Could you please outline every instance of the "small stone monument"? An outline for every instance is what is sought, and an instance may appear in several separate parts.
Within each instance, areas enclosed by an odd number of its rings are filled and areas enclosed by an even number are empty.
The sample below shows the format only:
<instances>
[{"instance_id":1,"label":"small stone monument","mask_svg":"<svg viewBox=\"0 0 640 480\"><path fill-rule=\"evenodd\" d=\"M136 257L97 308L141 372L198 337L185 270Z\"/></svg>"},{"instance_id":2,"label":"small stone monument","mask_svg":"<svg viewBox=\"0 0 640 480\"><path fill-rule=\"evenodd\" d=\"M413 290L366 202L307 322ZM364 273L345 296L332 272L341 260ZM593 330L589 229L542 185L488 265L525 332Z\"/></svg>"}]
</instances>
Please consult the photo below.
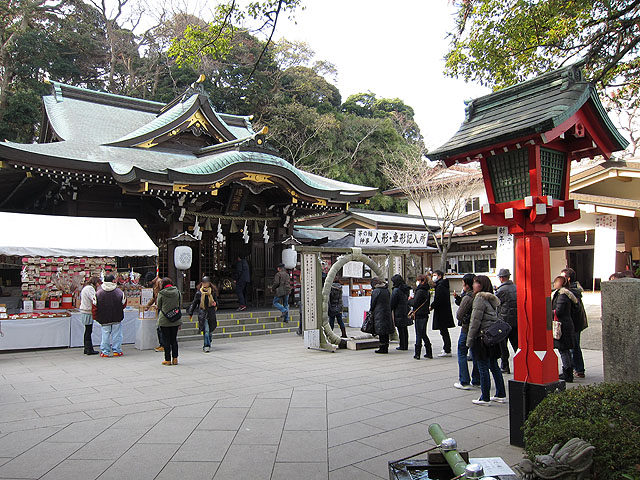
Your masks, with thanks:
<instances>
[{"instance_id":1,"label":"small stone monument","mask_svg":"<svg viewBox=\"0 0 640 480\"><path fill-rule=\"evenodd\" d=\"M623 278L610 281L602 282L602 341L605 382L640 382L640 357L637 352L640 341L640 279Z\"/></svg>"}]
</instances>

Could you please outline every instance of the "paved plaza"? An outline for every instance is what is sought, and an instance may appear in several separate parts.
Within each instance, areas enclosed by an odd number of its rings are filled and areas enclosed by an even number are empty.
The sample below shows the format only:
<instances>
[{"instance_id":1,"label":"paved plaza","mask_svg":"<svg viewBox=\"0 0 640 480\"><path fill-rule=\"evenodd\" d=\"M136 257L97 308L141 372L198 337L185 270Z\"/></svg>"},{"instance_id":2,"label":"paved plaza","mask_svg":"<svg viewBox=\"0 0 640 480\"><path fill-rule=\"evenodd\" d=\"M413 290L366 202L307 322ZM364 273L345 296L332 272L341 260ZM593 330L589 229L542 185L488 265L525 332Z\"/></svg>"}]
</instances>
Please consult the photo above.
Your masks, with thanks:
<instances>
[{"instance_id":1,"label":"paved plaza","mask_svg":"<svg viewBox=\"0 0 640 480\"><path fill-rule=\"evenodd\" d=\"M87 479L257 479L355 480L388 478L387 462L417 453L433 445L426 428L435 421L459 441L460 448L471 450L471 457L501 456L510 464L518 463L523 451L508 444L508 405L474 406L470 402L480 394L477 390L466 392L451 388L457 377L456 357L415 361L411 352L397 352L393 344L389 355L375 355L372 350L327 352L306 350L295 333L217 341L211 354L204 354L198 341L180 344L180 366L160 366L163 354L126 347L124 358L85 357L79 349L0 354L0 478ZM587 378L581 384L602 381L602 353L597 350L586 350ZM429 331L436 353L441 349L440 334ZM597 329L599 321L592 318L592 328ZM459 329L453 329L452 338L457 339ZM591 305L590 314L597 314L597 308Z\"/></svg>"}]
</instances>

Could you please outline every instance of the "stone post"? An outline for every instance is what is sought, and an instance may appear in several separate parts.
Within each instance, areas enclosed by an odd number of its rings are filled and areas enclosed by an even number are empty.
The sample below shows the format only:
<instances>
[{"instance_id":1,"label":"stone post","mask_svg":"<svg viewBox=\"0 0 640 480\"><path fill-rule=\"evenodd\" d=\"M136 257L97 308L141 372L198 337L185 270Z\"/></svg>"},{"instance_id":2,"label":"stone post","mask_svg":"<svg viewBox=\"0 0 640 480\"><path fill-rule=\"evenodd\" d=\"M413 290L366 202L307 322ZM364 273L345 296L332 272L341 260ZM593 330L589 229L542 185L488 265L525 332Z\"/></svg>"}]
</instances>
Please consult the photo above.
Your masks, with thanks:
<instances>
[{"instance_id":1,"label":"stone post","mask_svg":"<svg viewBox=\"0 0 640 480\"><path fill-rule=\"evenodd\" d=\"M625 278L602 282L601 291L603 360L604 364L604 382L640 382L640 357L638 353L638 345L640 345L640 279Z\"/></svg>"}]
</instances>

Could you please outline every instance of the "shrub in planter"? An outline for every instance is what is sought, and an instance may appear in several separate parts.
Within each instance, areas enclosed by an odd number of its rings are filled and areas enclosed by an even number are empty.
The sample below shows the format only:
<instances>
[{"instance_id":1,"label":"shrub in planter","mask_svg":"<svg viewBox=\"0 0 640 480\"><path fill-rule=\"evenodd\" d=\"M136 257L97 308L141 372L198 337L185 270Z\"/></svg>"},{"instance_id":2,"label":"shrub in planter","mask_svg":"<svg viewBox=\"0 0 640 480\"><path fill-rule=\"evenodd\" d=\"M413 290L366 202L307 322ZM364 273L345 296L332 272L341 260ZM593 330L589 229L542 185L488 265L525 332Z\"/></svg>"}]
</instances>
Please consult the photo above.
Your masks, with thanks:
<instances>
[{"instance_id":1,"label":"shrub in planter","mask_svg":"<svg viewBox=\"0 0 640 480\"><path fill-rule=\"evenodd\" d=\"M594 454L594 475L599 480L624 480L640 478L640 398L640 383L616 384L603 383L587 386L581 386L550 395L531 413L524 426L525 450L531 460L535 455L548 454L555 443L563 444L574 437L579 437L596 447Z\"/></svg>"}]
</instances>

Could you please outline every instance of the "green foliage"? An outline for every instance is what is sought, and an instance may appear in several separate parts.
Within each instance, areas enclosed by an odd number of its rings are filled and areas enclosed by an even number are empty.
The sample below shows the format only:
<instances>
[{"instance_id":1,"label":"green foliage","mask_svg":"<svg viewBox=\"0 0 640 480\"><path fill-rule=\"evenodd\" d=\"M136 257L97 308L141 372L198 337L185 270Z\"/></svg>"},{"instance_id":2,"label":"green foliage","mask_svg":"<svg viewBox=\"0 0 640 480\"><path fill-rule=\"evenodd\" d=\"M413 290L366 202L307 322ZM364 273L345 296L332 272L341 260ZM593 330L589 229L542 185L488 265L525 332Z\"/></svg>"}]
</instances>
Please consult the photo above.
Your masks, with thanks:
<instances>
[{"instance_id":1,"label":"green foliage","mask_svg":"<svg viewBox=\"0 0 640 480\"><path fill-rule=\"evenodd\" d=\"M624 0L455 0L454 5L458 8L457 32L452 35L450 51L446 56L446 73L494 87L504 87L563 64L581 59L585 60L587 73L602 86L618 83L638 83L640 44L640 36L637 27L640 16L640 2Z\"/></svg>"},{"instance_id":2,"label":"green foliage","mask_svg":"<svg viewBox=\"0 0 640 480\"><path fill-rule=\"evenodd\" d=\"M601 384L577 387L563 392L549 395L531 414L526 422L524 432L527 455L532 459L536 455L548 454L555 443L563 444L574 437L579 437L595 446L594 457L594 470L597 478L601 480L620 480L624 478L637 478L639 473L638 450L640 443L640 383L628 384Z\"/></svg>"}]
</instances>

